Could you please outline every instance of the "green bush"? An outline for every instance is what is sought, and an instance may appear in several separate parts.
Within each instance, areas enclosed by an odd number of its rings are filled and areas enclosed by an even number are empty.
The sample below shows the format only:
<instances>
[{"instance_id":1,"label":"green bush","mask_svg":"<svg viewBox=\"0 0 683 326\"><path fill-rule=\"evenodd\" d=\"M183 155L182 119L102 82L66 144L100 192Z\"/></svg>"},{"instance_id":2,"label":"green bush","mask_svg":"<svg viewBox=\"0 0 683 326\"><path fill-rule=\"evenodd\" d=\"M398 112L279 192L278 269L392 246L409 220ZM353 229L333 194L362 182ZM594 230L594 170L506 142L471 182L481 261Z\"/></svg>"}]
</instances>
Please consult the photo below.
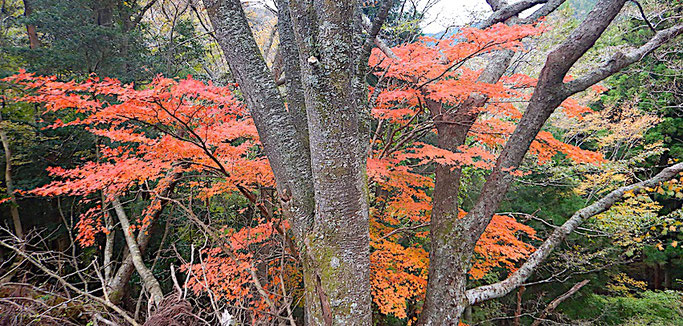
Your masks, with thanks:
<instances>
[{"instance_id":1,"label":"green bush","mask_svg":"<svg viewBox=\"0 0 683 326\"><path fill-rule=\"evenodd\" d=\"M676 291L645 291L637 297L612 297L595 294L588 296L581 309L565 309L564 311L572 320L591 320L597 325L667 325L683 325L683 293Z\"/></svg>"}]
</instances>

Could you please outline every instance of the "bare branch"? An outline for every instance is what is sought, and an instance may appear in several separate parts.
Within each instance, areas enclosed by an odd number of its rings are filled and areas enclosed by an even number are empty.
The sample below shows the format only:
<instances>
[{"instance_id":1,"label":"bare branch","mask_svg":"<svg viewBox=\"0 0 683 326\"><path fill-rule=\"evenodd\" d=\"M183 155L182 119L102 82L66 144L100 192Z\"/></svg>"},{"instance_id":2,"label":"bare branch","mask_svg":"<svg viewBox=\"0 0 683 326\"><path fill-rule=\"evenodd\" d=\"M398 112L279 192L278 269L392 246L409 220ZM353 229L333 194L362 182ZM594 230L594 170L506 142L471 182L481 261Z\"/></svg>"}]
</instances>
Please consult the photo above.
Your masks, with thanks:
<instances>
[{"instance_id":1,"label":"bare branch","mask_svg":"<svg viewBox=\"0 0 683 326\"><path fill-rule=\"evenodd\" d=\"M550 0L544 4L544 5L529 16L521 21L521 23L531 23L536 21L542 17L546 16L556 10L559 6L563 4L566 0Z\"/></svg>"},{"instance_id":2,"label":"bare branch","mask_svg":"<svg viewBox=\"0 0 683 326\"><path fill-rule=\"evenodd\" d=\"M555 310L558 305L570 297L577 292L584 286L589 283L590 279L586 279L576 284L569 290L552 301L550 303L544 310L538 318L533 322L531 326L539 326L544 318L551 312Z\"/></svg>"},{"instance_id":3,"label":"bare branch","mask_svg":"<svg viewBox=\"0 0 683 326\"><path fill-rule=\"evenodd\" d=\"M140 22L144 16L145 14L158 0L150 0L138 13L138 14L133 20L131 25L131 29L136 27Z\"/></svg>"},{"instance_id":4,"label":"bare branch","mask_svg":"<svg viewBox=\"0 0 683 326\"><path fill-rule=\"evenodd\" d=\"M523 11L532 7L536 5L549 2L547 0L524 0L522 1L513 3L513 4L506 5L497 10L494 11L494 13L481 23L478 27L483 29L491 26L497 23L505 22L507 20L517 15Z\"/></svg>"},{"instance_id":5,"label":"bare branch","mask_svg":"<svg viewBox=\"0 0 683 326\"><path fill-rule=\"evenodd\" d=\"M111 309L117 313L133 326L140 326L133 318L120 308L112 303L99 297L95 296L88 292L82 290L70 283L37 260L23 250L0 239L0 246L2 246L12 250L42 271L59 282L65 287L79 294L95 301Z\"/></svg>"},{"instance_id":6,"label":"bare branch","mask_svg":"<svg viewBox=\"0 0 683 326\"><path fill-rule=\"evenodd\" d=\"M368 30L368 38L365 43L363 50L363 54L368 54L370 51L373 43L377 38L382 26L386 20L388 16L390 10L393 5L394 0L384 0L381 6L377 15ZM363 15L363 20L367 18L367 16Z\"/></svg>"},{"instance_id":7,"label":"bare branch","mask_svg":"<svg viewBox=\"0 0 683 326\"><path fill-rule=\"evenodd\" d=\"M401 60L391 49L386 43L385 41L378 36L373 39L374 44L388 57L395 60ZM361 21L363 26L366 31L370 32L372 27L370 20L366 15L362 15L362 19Z\"/></svg>"},{"instance_id":8,"label":"bare branch","mask_svg":"<svg viewBox=\"0 0 683 326\"><path fill-rule=\"evenodd\" d=\"M504 296L522 284L548 256L559 243L560 243L582 223L587 219L609 209L613 204L622 199L625 194L629 192L638 192L645 188L654 186L662 182L667 181L675 177L681 172L683 172L683 163L679 163L665 169L651 178L632 185L622 187L611 192L607 195L593 204L578 211L560 227L555 229L549 238L545 240L521 267L508 278L500 282L468 290L466 296L470 304L476 304L488 300Z\"/></svg>"},{"instance_id":9,"label":"bare branch","mask_svg":"<svg viewBox=\"0 0 683 326\"><path fill-rule=\"evenodd\" d=\"M566 83L564 87L566 91L570 95L582 91L600 81L616 73L625 67L638 61L662 45L683 33L683 24L680 24L658 32L646 43L640 47L632 50L626 53L620 52L615 53L610 59L601 66L593 70L578 78Z\"/></svg>"},{"instance_id":10,"label":"bare branch","mask_svg":"<svg viewBox=\"0 0 683 326\"><path fill-rule=\"evenodd\" d=\"M129 250L129 254L136 269L141 278L146 289L150 293L155 304L159 305L164 297L158 281L154 276L152 272L145 264L138 244L132 234L130 226L129 220L117 196L115 197L112 203L117 216L120 222L127 245Z\"/></svg>"}]
</instances>

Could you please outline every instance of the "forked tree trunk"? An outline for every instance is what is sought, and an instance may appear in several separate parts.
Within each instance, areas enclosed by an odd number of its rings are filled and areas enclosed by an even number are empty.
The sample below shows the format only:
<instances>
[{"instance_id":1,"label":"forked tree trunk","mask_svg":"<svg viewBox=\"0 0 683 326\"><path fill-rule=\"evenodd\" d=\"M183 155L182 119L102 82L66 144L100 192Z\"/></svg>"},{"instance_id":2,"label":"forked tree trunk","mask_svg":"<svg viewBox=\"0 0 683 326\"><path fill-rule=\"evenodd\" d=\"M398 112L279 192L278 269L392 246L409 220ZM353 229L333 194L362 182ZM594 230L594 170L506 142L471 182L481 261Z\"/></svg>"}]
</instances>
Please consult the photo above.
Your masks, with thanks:
<instances>
[{"instance_id":1,"label":"forked tree trunk","mask_svg":"<svg viewBox=\"0 0 683 326\"><path fill-rule=\"evenodd\" d=\"M430 232L430 256L429 275L425 301L419 324L439 324L443 321L462 314L467 305L460 304L465 300L465 290L467 272L471 266L470 259L474 244L464 236L467 232L458 217L459 211L458 199L463 167L437 165L435 173L435 186L433 195ZM444 108L442 104L427 99L427 106L437 129L437 145L441 148L454 152L458 151L460 146L465 145L467 135L480 114L480 108L487 104L488 98L481 94L473 93L455 108ZM544 1L522 1L509 5L505 1L489 0L488 2L494 12L491 16L480 24L483 29L496 23L519 24L534 23L541 17L549 14L562 4L564 0L549 1L526 18L522 20L517 17L518 13ZM500 50L491 55L488 63L478 78L476 82L493 84L499 81L508 68L514 53L510 50Z\"/></svg>"},{"instance_id":2,"label":"forked tree trunk","mask_svg":"<svg viewBox=\"0 0 683 326\"><path fill-rule=\"evenodd\" d=\"M526 279L557 243L559 236L549 238L520 270L500 285L465 291L467 276L474 247L491 220L513 179L511 171L518 168L530 145L548 118L561 103L570 96L606 78L630 64L639 60L644 56L683 31L683 26L677 26L658 32L648 43L628 53L618 53L603 65L570 82L563 83L564 77L577 60L590 49L623 7L625 0L603 0L598 2L582 24L577 27L562 44L549 53L531 98L523 116L514 132L508 140L485 184L474 206L464 218L445 224L439 218L450 215L439 214L444 208L454 204L452 196L440 201L439 186L435 187L434 212L433 219L437 217L437 229L432 225L432 242L429 280L424 313L420 321L425 325L457 325L461 315L466 306L489 298L502 296L521 284L520 279Z\"/></svg>"},{"instance_id":3,"label":"forked tree trunk","mask_svg":"<svg viewBox=\"0 0 683 326\"><path fill-rule=\"evenodd\" d=\"M278 1L280 39L287 85L287 107L256 45L239 0L205 0L204 3L229 66L243 93L257 128L276 179L285 213L292 222L293 233L300 249L304 275L307 324L315 325L371 325L371 313L369 271L369 235L367 189L365 173L366 152L365 86L362 75L367 63L358 60L364 43L357 30L358 5L353 1Z\"/></svg>"},{"instance_id":4,"label":"forked tree trunk","mask_svg":"<svg viewBox=\"0 0 683 326\"><path fill-rule=\"evenodd\" d=\"M512 179L507 170L517 168L530 145L544 123L557 106L566 98L561 94L559 84L569 68L585 51L589 49L598 37L616 15L623 4L624 0L607 0L598 4L596 8L599 12L593 10L583 25L587 28L579 27L570 38L583 39L582 46L577 47L573 44L552 52L549 56L526 112L499 157L495 167L489 176L474 207L465 217L453 221L436 232L447 232L442 245L431 248L430 257L441 255L446 258L445 265L430 269L429 282L426 304L426 311L421 320L421 325L458 325L461 315L469 303L466 296L467 274L471 266L471 259L476 243L493 216L504 196ZM601 18L600 24L594 21ZM435 188L435 200L437 195Z\"/></svg>"}]
</instances>

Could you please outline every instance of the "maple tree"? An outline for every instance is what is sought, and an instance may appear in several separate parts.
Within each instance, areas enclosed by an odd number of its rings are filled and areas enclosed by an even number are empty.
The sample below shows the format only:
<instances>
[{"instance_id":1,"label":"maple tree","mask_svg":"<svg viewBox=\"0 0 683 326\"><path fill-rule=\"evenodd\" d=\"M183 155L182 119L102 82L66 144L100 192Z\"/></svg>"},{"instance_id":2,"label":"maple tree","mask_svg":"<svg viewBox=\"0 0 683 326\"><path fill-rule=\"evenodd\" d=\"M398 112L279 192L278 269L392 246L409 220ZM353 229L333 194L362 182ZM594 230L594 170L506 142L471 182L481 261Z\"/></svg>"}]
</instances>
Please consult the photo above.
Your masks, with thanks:
<instances>
[{"instance_id":1,"label":"maple tree","mask_svg":"<svg viewBox=\"0 0 683 326\"><path fill-rule=\"evenodd\" d=\"M243 108L233 99L229 88L207 86L191 79L177 82L160 77L140 91L110 79L101 80L94 78L82 83L62 83L50 77L38 77L23 73L4 79L32 93L19 100L45 104L47 111L73 110L83 116L68 122L57 120L47 128L81 125L97 136L109 139L107 145L100 145L101 159L73 169L51 168L51 174L60 179L31 192L44 196L67 195L88 196L104 190L106 202L144 183L158 182L156 188L147 190L159 194L169 181L163 177L174 169L184 172L208 172L220 174L226 179L200 190L204 197L237 190L236 186L253 184L268 185L273 181L263 159L247 158L245 154L256 145L257 135ZM433 179L416 173L401 163L418 159L419 164L470 165L484 169L489 167L494 155L481 147L472 147L455 154L421 142L412 142L403 149L381 159L370 158L369 172L371 177L392 198L377 197L372 221L377 240L373 242L373 294L381 312L404 318L406 301L423 296L426 279L427 253L422 247L406 248L397 243L400 238L398 233L381 236L407 221L425 223L429 221L430 200L425 190L433 186ZM249 254L238 253L237 261L220 256L221 248L204 252L208 256L204 262L190 267L195 275L187 285L197 293L208 290L217 293L217 298L235 299L245 297L249 292L251 281L246 270L252 268ZM534 231L509 217L498 215L476 250L481 258L471 272L476 280L496 266L514 267L514 262L526 256L533 248L516 238L516 233L520 230L533 237ZM106 203L100 203L84 213L76 226L79 231L77 239L82 246L93 246L97 233L110 231L103 224L102 217ZM260 243L272 236L273 221L242 229L230 237L231 249L238 252L249 244ZM154 201L146 210L137 227L145 233L155 212L160 208L160 201ZM406 110L391 105L386 100L376 107L374 113ZM465 57L481 50L472 41L456 43L460 47L468 47L473 53L463 52ZM268 307L263 299L253 309L263 311ZM433 50L426 40L413 46ZM235 146L229 142L240 138L249 140ZM383 102L393 92L385 91L380 96ZM383 117L397 123L406 121ZM501 44L517 45L502 39ZM525 34L511 36L515 41ZM411 71L411 65L406 65L406 72Z\"/></svg>"},{"instance_id":2,"label":"maple tree","mask_svg":"<svg viewBox=\"0 0 683 326\"><path fill-rule=\"evenodd\" d=\"M116 196L147 183L158 183L155 189L146 190L159 194L169 181L163 178L172 170L190 173L219 173L224 179L200 190L202 197L235 191L239 185L272 185L272 179L265 160L247 156L257 145L258 136L243 107L232 97L230 87L215 87L190 79L180 81L158 78L140 90L111 79L93 78L82 83L56 81L54 77L37 77L22 72L5 80L32 92L20 101L45 104L47 112L71 109L80 116L68 123L58 119L47 128L83 125L93 134L108 140L107 145L99 145L100 159L72 169L51 168L49 173L60 179L31 192L42 196L73 195L86 197L101 191L105 193L104 201L85 211L77 225L79 244L86 246L93 245L98 232L112 232L103 225L103 207ZM370 158L369 175L389 196L378 196L375 200L373 223L373 284L374 301L383 313L392 313L401 319L406 316L405 301L423 296L426 282L427 253L422 247L405 248L397 243L400 233L381 237L407 222L428 223L431 206L426 190L433 186L433 180L414 171L404 163L412 160L421 165L469 165L482 169L490 168L496 146L510 129L500 117L484 122L491 131L474 134L483 136L472 141L481 145L464 148L458 154L413 140L394 152L384 151L380 140L375 153L382 158ZM519 47L519 39L539 32L538 27L513 28L497 25L484 32L472 28L441 42L428 38L395 51L408 53L400 66L383 75L418 84L448 70L441 53L447 53L449 62L460 61L502 47ZM480 259L471 272L476 280L498 265L513 269L515 262L529 254L533 248L516 237L519 230L533 237L534 231L508 216L497 215L477 248ZM191 268L196 276L189 285L198 293L203 289L213 291L231 300L244 297L249 291L251 281L245 270L251 268L249 254L240 253L237 261L218 257L221 251L207 251L206 261ZM488 92L491 97L510 98L524 94L506 86L475 83L476 73L463 68L447 72L423 91L432 100L457 102L464 86ZM405 88L398 90L382 90L373 113L379 118L398 125L415 118L421 111L417 103L427 100L418 90ZM272 220L229 236L234 251L246 248L241 242L260 243L269 238L273 228ZM137 228L146 232L155 212L160 208L160 201L153 201L140 219ZM559 143L550 136L538 143L537 152L547 158L558 150L549 145ZM381 68L392 67L392 62L375 63L382 54L375 52L369 63ZM503 105L510 116L518 117L519 113L514 107ZM584 155L591 155L570 146L560 147ZM266 302L260 302L254 309L265 310ZM497 107L483 108L495 116ZM402 96L401 103L391 101ZM236 145L236 140L246 140Z\"/></svg>"},{"instance_id":3,"label":"maple tree","mask_svg":"<svg viewBox=\"0 0 683 326\"><path fill-rule=\"evenodd\" d=\"M88 161L77 167L68 169L58 167L50 168L50 172L57 180L29 192L40 196L78 196L92 207L81 215L75 227L78 231L76 239L81 246L93 246L97 234L114 232L113 225L105 225L104 221L113 205L115 209L118 197L139 192L150 193L153 199L127 232L138 230L138 243L150 232L150 225L168 200L171 183L178 183L181 175L213 175L221 177L207 180L201 177L196 180L186 179L182 183L197 192L199 200L231 192L244 191L253 186L272 186L273 180L266 160L259 156L258 136L242 105L232 95L232 87L218 87L188 78L180 81L159 77L141 89L136 89L131 85L123 85L117 80L92 78L80 83L58 81L53 77L39 77L23 72L3 80L26 93L16 100L45 105L46 114L59 111L73 112L71 121L55 120L45 128L59 128L79 125L103 140L98 148L99 156L96 161ZM247 227L230 236L231 250L237 252L248 244L262 242L275 227L274 220ZM232 293L230 299L240 298L251 287L244 285L250 278L236 277L227 285L243 289ZM252 268L249 255L241 254L231 264L238 264L239 269ZM212 272L201 275L218 275ZM257 232L260 236L252 238Z\"/></svg>"},{"instance_id":4,"label":"maple tree","mask_svg":"<svg viewBox=\"0 0 683 326\"><path fill-rule=\"evenodd\" d=\"M375 89L377 102L372 114L392 133L384 139L375 139L368 167L369 175L381 194L374 198L371 218L373 299L381 313L407 318L407 301L423 299L427 281L428 252L419 244L426 241L428 235L425 231L413 234L400 232L402 228L428 226L431 207L428 190L433 188L434 180L417 169L432 164L457 167L470 166L477 169L491 169L498 149L514 128L514 121L522 115L508 100L528 97L523 88L536 82L527 76L515 76L495 84L476 82L478 73L463 66L467 59L499 49L520 49L520 39L542 32L541 26L510 26L499 24L487 30L468 29L445 40L424 38L417 42L393 49L400 59L389 59L376 49L369 61L384 78L392 78L390 85ZM20 101L45 104L47 112L71 109L81 116L71 121L56 120L49 128L81 125L95 135L107 139L106 145L99 145L100 159L72 169L52 168L50 174L61 179L31 192L44 196L67 195L88 196L101 191L105 193L104 201L85 212L76 226L79 231L77 239L84 246L93 245L98 232L112 232L102 224L103 206L117 196L148 183L158 183L155 189L146 190L159 194L169 181L163 177L172 171L188 173L218 173L223 179L200 189L200 198L236 191L238 186L271 185L273 181L265 159L247 155L256 151L258 136L243 107L232 96L230 87L215 87L190 79L178 82L160 77L140 90L114 80L93 78L82 83L63 83L49 77L37 77L22 72L5 80L32 92ZM247 270L252 269L251 254L239 251L250 245L269 241L274 229L273 220L256 226L243 228L228 237L236 257L223 257L221 247L203 252L207 257L202 263L183 267L195 274L187 285L197 293L212 291L218 299L233 300L250 297L251 280ZM499 101L478 109L488 114L474 125L468 144L453 152L421 142L409 130L423 128L422 137L435 131L433 127L414 126L413 122L426 112L422 104L429 100L446 104L460 102L474 90ZM534 230L505 215L496 215L479 241L476 251L478 257L469 273L476 281L497 266L514 271L515 264L533 251L533 247L519 239L520 232L535 240ZM600 155L558 141L548 133L542 133L531 148L541 165L557 153L563 153L578 163L602 161ZM160 201L153 201L138 222L141 232L147 232L154 214L160 207ZM579 119L589 110L573 101L568 101L564 112ZM262 298L252 307L257 311L268 311L267 299ZM273 288L279 283L277 266L269 273L276 275L266 287ZM409 247L402 245L407 235L411 238ZM459 65L459 69L452 69L453 61Z\"/></svg>"},{"instance_id":5,"label":"maple tree","mask_svg":"<svg viewBox=\"0 0 683 326\"><path fill-rule=\"evenodd\" d=\"M96 158L74 168L50 168L50 174L60 179L30 192L41 196L76 195L89 207L76 226L80 245L93 246L100 235L112 240L111 206L122 227L130 258L129 269L135 268L158 306L163 296L158 282L140 257L151 225L166 205L172 204L214 241L216 248L200 250L200 262L191 261L181 268L190 275L185 286L194 292L249 309L251 321L275 318L293 319L291 308L295 295L302 299L306 324L371 324L371 301L381 313L425 325L457 324L466 306L505 295L524 282L559 243L584 220L606 210L623 197L674 177L683 167L679 163L644 181L614 189L601 199L579 211L541 243L534 230L497 210L513 180L528 174L521 163L525 158L541 165L566 158L574 164L603 164L603 155L560 141L542 127L559 106L566 118L581 122L591 110L572 97L635 61L683 31L679 26L657 32L650 42L576 78L567 74L577 60L591 47L625 4L620 0L603 0L564 42L550 52L538 78L517 74L505 75L514 54L526 51L523 40L535 37L546 28L539 19L563 2L548 2L525 20L516 14L538 3L529 0L510 5L492 1L493 15L478 28L464 28L454 36L441 39L424 37L415 42L389 47L377 37L392 5L386 0L369 26L356 26L356 3L340 4L278 0L278 28L285 80L274 81L255 41L239 0L204 1L219 44L238 84L220 87L190 79L176 80L159 77L144 86L123 85L116 80L91 78L83 82L62 82L53 77L39 77L23 72L3 80L29 93L18 100L45 105L47 112L70 112L70 119L51 121L49 128L82 127L101 140ZM209 225L193 210L192 198L206 199L234 194L244 195L261 215L246 225ZM463 205L460 189L466 170L486 175L486 181L471 205ZM138 200L141 193L152 199L141 215L129 220L122 199ZM270 210L251 191L263 187L276 187L278 207ZM498 273L504 280L467 290L468 282L482 280L487 273ZM189 199L173 195L178 185L189 190ZM277 252L283 259L264 261L264 252ZM353 36L364 27L363 43ZM237 88L246 106L233 94ZM285 252L295 259L284 263ZM488 62L483 69L476 69L482 60ZM107 279L121 280L109 271ZM282 81L286 92L277 89Z\"/></svg>"},{"instance_id":6,"label":"maple tree","mask_svg":"<svg viewBox=\"0 0 683 326\"><path fill-rule=\"evenodd\" d=\"M373 218L371 226L373 271L373 299L382 313L391 313L400 318L407 318L406 301L413 299L423 300L427 281L428 252L422 248L428 237L428 232L400 232L406 229L418 229L428 227L432 206L429 192L434 186L434 178L423 172L426 166L435 164L453 169L467 167L486 171L492 168L499 150L514 129L515 123L523 114L512 104L515 100L528 99L527 89L535 84L535 79L524 75L511 76L493 84L476 81L482 71L473 71L467 67L468 59L502 49L523 51L521 39L542 33L544 26L497 24L485 30L467 28L446 39L423 37L417 42L392 48L395 58L390 58L376 48L368 63L377 70L376 75L380 78L370 97L377 100L372 112L379 121L373 140L373 155L369 158L368 175L381 191L377 191L371 211ZM477 280L496 267L503 267L514 272L515 264L533 252L533 246L518 239L522 235L535 240L535 231L507 215L495 215L474 249L477 256L469 272L472 279ZM453 108L468 98L473 91L492 99L489 103L476 109L482 117L474 123L467 137L467 142L452 151L419 141L433 137L428 134L436 133L434 112L431 119L425 105L428 101ZM604 161L601 154L584 150L557 140L549 132L541 132L530 150L540 165L546 163L560 152L575 162L598 164ZM564 114L582 120L584 115L592 110L569 98L562 105ZM460 209L459 219L467 213ZM407 240L410 246L399 245Z\"/></svg>"}]
</instances>

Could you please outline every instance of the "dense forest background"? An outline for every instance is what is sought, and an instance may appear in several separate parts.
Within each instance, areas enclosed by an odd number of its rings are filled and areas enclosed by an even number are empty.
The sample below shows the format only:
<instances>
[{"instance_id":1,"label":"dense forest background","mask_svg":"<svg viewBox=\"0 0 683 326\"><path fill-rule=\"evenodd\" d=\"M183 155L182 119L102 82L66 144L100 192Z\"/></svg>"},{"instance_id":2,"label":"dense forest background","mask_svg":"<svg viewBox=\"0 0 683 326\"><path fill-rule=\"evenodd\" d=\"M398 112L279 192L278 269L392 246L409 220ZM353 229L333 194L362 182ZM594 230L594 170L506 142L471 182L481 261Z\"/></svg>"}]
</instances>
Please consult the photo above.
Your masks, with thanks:
<instances>
[{"instance_id":1,"label":"dense forest background","mask_svg":"<svg viewBox=\"0 0 683 326\"><path fill-rule=\"evenodd\" d=\"M630 196L589 221L568 237L524 286L505 297L467 308L463 322L473 325L683 325L683 179ZM157 75L177 80L186 78L231 88L238 101L241 96L214 36L208 16L198 0L0 0L0 79L16 74L22 69L39 76L55 76L58 81L81 83L94 76L114 78L141 89L155 85ZM683 158L683 50L676 40L601 83L597 91L584 93L576 100L593 110L581 121L556 113L544 128L556 138L581 149L600 153L605 159L599 166L575 163L562 154L552 156L547 164L524 161L526 173L514 182L499 211L532 228L535 235L519 236L531 245L537 244L578 210L619 186L646 178ZM49 168L71 169L100 159L100 146L108 141L80 124L51 127L56 121L73 121L81 117L79 112L49 111L43 104L18 100L22 93L14 84L0 81L2 155L0 165L7 168L0 176L0 237L10 245L19 219L25 240L19 247L61 277L88 291L104 277L103 248L110 246L114 262L128 255L123 232L97 234L89 245L78 244L79 223L98 204L82 195L67 192L49 197L30 192L56 180ZM276 201L272 182L226 191L214 196L202 196L192 183L209 184L217 177L190 171L178 179L165 195L173 198L156 211L153 224L144 226L149 236L142 256L165 294L175 292L177 283L196 287L183 295L193 304L181 311L198 315L208 322L217 324L223 311L241 323L254 321L254 306L246 303L255 290L241 291L209 287L213 293L190 281L188 270L202 257L214 264L222 264L209 249L218 245L194 219L237 233L278 210L268 204ZM6 246L0 248L0 325L105 324L120 317L109 316L101 303L75 293ZM644 0L641 10L632 2L581 61L575 73L605 59L608 51L641 44L653 34L648 25L659 29L680 19L683 9L680 0ZM582 20L594 4L594 0L569 0L545 20L553 28L524 41L524 47L537 50L516 55L508 73L536 76L545 54ZM396 1L381 35L392 46L414 42L424 35L419 26L432 1ZM265 4L250 2L244 5L262 54L279 81L283 62L278 46L277 17ZM137 272L133 272L114 301L141 323L153 315L151 297ZM140 182L121 199L134 225L140 225L157 199L149 192L162 183L163 176L148 182ZM400 309L373 304L375 325L410 325L421 308L421 297L406 294ZM467 167L459 199L464 211L472 206L485 179L486 169ZM271 274L271 263L279 263L278 248L265 246L254 254L261 262L256 273ZM475 285L492 283L504 278L511 269L502 264L484 270L484 274L469 281ZM283 262L282 288L295 289L300 277ZM280 314L296 319L302 315L301 294L292 289L290 304L292 312ZM378 9L368 2L363 10L371 18ZM373 196L379 197L386 190L371 183ZM410 249L416 240L402 239L396 243ZM436 140L427 133L419 141L433 145ZM429 36L453 35L463 26ZM105 229L117 224L103 218ZM424 174L429 176L434 167L425 166ZM240 275L219 272L219 278ZM475 28L480 16L470 22ZM416 227L405 232L424 231Z\"/></svg>"}]
</instances>

